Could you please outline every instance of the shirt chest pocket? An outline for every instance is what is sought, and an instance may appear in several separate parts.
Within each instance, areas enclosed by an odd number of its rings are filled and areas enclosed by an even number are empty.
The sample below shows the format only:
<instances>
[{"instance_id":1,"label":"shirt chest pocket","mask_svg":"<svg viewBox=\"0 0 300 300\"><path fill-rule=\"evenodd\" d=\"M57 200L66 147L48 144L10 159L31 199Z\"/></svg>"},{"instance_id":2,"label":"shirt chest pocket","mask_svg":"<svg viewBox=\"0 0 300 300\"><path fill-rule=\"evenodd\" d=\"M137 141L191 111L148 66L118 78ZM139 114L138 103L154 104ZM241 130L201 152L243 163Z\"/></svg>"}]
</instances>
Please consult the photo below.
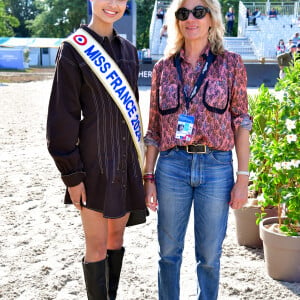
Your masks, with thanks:
<instances>
[{"instance_id":1,"label":"shirt chest pocket","mask_svg":"<svg viewBox=\"0 0 300 300\"><path fill-rule=\"evenodd\" d=\"M159 88L157 98L159 111L162 115L166 115L174 113L179 110L180 102L180 88L178 84L169 84L163 83Z\"/></svg>"},{"instance_id":2,"label":"shirt chest pocket","mask_svg":"<svg viewBox=\"0 0 300 300\"><path fill-rule=\"evenodd\" d=\"M207 110L218 114L223 114L228 108L228 107L230 100L230 93L227 81L223 80L217 80L213 81L207 81L204 86L203 93L203 103Z\"/></svg>"}]
</instances>

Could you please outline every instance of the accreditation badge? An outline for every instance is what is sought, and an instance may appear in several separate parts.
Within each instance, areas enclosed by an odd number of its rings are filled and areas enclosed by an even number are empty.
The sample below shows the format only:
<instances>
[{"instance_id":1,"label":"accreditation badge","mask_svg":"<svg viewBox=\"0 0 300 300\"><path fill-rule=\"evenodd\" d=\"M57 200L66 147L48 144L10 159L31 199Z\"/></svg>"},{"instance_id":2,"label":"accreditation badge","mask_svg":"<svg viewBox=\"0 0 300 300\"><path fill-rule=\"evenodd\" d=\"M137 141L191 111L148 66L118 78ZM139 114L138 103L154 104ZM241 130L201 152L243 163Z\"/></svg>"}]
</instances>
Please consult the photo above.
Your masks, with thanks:
<instances>
[{"instance_id":1,"label":"accreditation badge","mask_svg":"<svg viewBox=\"0 0 300 300\"><path fill-rule=\"evenodd\" d=\"M182 114L180 115L179 115L177 127L176 134L175 138L184 141L190 141L192 136L192 132L194 124L194 116L191 116Z\"/></svg>"}]
</instances>

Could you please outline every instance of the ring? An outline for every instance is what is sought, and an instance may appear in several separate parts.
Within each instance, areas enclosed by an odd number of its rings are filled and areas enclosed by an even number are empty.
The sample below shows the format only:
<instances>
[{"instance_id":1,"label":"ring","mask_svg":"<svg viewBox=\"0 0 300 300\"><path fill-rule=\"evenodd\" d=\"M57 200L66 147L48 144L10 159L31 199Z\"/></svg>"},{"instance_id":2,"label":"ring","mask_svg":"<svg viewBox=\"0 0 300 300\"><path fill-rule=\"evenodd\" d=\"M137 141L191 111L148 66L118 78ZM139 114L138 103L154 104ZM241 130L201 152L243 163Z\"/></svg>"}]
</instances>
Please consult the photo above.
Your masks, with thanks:
<instances>
[{"instance_id":1,"label":"ring","mask_svg":"<svg viewBox=\"0 0 300 300\"><path fill-rule=\"evenodd\" d=\"M80 202L74 202L74 204L80 204Z\"/></svg>"}]
</instances>

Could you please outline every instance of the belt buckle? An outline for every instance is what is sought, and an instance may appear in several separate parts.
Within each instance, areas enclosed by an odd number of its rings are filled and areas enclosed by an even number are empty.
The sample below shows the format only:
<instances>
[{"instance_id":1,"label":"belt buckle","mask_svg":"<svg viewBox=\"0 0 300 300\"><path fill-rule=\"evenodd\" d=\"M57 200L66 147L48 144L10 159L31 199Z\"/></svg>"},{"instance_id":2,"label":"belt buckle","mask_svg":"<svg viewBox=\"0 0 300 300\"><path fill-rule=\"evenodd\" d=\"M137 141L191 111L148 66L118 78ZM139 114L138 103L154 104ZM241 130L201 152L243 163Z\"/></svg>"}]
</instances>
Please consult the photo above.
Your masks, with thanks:
<instances>
[{"instance_id":1,"label":"belt buckle","mask_svg":"<svg viewBox=\"0 0 300 300\"><path fill-rule=\"evenodd\" d=\"M186 148L187 153L193 154L191 153L203 154L207 153L207 146L202 144L195 144L193 145L187 145ZM190 151L189 148L190 146L195 147L200 147L203 149L200 151Z\"/></svg>"}]
</instances>

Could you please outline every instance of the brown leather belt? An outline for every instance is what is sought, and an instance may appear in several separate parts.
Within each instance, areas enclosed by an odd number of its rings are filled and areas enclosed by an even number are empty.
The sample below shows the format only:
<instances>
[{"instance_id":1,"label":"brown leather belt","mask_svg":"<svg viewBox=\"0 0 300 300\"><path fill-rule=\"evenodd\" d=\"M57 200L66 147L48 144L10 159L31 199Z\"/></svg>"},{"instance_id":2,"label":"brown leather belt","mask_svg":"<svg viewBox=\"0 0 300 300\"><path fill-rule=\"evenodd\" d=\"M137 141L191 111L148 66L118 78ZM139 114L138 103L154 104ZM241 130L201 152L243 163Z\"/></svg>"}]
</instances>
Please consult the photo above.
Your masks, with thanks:
<instances>
[{"instance_id":1,"label":"brown leather belt","mask_svg":"<svg viewBox=\"0 0 300 300\"><path fill-rule=\"evenodd\" d=\"M205 145L201 144L191 144L193 145L181 146L177 146L172 149L175 149L184 150L188 153L204 154L214 150L214 149L211 148Z\"/></svg>"}]
</instances>

